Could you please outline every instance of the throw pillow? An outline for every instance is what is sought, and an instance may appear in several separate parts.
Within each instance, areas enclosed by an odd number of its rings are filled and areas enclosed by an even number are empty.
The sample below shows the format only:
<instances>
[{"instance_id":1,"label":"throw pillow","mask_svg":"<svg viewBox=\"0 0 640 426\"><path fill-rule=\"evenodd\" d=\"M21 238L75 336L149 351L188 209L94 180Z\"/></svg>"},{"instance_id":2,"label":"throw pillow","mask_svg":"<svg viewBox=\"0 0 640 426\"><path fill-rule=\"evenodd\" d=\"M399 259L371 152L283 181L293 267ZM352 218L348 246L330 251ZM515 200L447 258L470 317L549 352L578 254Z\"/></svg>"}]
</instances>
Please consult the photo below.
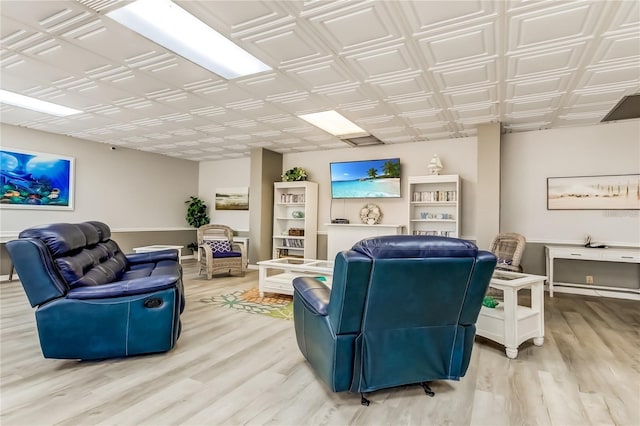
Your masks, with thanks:
<instances>
[{"instance_id":1,"label":"throw pillow","mask_svg":"<svg viewBox=\"0 0 640 426\"><path fill-rule=\"evenodd\" d=\"M229 241L227 240L205 240L204 243L210 246L212 250L213 253L226 253L231 252L231 245Z\"/></svg>"}]
</instances>

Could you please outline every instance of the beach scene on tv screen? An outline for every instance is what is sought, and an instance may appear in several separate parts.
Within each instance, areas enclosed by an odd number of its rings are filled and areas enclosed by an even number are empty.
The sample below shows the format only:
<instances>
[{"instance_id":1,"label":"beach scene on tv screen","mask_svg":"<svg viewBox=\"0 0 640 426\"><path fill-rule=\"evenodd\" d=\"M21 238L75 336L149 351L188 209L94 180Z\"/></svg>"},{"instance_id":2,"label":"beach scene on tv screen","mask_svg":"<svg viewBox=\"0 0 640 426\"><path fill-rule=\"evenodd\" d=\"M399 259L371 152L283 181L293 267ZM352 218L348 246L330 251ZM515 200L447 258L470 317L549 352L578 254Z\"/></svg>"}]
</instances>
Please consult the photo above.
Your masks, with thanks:
<instances>
[{"instance_id":1,"label":"beach scene on tv screen","mask_svg":"<svg viewBox=\"0 0 640 426\"><path fill-rule=\"evenodd\" d=\"M400 197L400 163L399 159L383 159L379 160L372 160L348 162L331 163L331 185L333 198L375 198Z\"/></svg>"}]
</instances>

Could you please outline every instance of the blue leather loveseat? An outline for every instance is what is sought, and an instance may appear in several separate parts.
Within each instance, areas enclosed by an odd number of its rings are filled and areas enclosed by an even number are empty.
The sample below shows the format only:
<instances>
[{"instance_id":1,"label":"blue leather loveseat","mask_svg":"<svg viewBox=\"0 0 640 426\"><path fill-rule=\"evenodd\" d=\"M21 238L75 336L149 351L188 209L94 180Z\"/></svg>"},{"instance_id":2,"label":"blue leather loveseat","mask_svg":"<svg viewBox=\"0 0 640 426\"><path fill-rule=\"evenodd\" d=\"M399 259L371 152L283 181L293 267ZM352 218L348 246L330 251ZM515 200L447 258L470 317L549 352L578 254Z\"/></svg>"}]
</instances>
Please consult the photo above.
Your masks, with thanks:
<instances>
[{"instance_id":1,"label":"blue leather loveseat","mask_svg":"<svg viewBox=\"0 0 640 426\"><path fill-rule=\"evenodd\" d=\"M351 250L339 253L335 259L331 290L322 282L311 277L294 278L294 325L299 348L316 373L334 392L347 391L364 393L386 388L410 384L422 384L428 395L434 395L426 382L443 379L459 380L468 370L475 333L475 325L487 287L496 264L496 258L492 253L478 250L474 244L463 240L443 237L399 235L365 239L355 244ZM362 394L362 403L368 406L368 401Z\"/></svg>"},{"instance_id":2,"label":"blue leather loveseat","mask_svg":"<svg viewBox=\"0 0 640 426\"><path fill-rule=\"evenodd\" d=\"M45 358L74 359L98 359L168 351L175 345L181 331L180 314L185 306L182 279L182 271L176 250L124 255L111 236L109 227L104 223L93 221L76 224L59 223L33 227L20 232L19 239L7 242L7 249L32 307L36 307L36 319L41 348Z\"/></svg>"}]
</instances>

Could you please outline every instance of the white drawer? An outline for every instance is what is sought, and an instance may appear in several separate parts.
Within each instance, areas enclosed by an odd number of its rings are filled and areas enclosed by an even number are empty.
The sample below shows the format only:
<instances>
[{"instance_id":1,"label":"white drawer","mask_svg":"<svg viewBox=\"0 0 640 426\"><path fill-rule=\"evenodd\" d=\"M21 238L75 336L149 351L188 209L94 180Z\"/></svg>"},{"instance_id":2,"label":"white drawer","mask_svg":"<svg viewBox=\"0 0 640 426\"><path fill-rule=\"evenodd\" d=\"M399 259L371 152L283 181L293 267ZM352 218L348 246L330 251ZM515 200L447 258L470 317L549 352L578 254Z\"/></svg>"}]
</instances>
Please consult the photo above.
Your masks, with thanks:
<instances>
[{"instance_id":1,"label":"white drawer","mask_svg":"<svg viewBox=\"0 0 640 426\"><path fill-rule=\"evenodd\" d=\"M579 250L569 250L563 253L559 253L560 257L567 259L578 259L593 260L597 260L601 258L601 254L597 252L590 252L578 249Z\"/></svg>"},{"instance_id":2,"label":"white drawer","mask_svg":"<svg viewBox=\"0 0 640 426\"><path fill-rule=\"evenodd\" d=\"M603 254L603 260L607 261L618 262L640 263L640 252L615 252L610 252Z\"/></svg>"}]
</instances>

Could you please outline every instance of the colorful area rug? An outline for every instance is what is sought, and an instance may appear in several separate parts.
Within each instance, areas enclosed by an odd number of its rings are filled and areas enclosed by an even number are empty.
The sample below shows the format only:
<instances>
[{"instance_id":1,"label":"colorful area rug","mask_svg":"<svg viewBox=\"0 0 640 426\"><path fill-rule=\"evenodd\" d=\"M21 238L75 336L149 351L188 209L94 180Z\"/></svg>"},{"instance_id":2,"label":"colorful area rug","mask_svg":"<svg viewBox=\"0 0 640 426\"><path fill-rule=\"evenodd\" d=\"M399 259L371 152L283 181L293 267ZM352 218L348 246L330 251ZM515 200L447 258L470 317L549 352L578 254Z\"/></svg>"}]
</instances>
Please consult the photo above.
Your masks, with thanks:
<instances>
[{"instance_id":1,"label":"colorful area rug","mask_svg":"<svg viewBox=\"0 0 640 426\"><path fill-rule=\"evenodd\" d=\"M289 320L293 320L293 300L292 296L268 293L270 296L260 297L258 288L253 288L248 290L236 291L232 293L200 299L202 303L238 310L244 312L256 314L262 314L277 318Z\"/></svg>"}]
</instances>

